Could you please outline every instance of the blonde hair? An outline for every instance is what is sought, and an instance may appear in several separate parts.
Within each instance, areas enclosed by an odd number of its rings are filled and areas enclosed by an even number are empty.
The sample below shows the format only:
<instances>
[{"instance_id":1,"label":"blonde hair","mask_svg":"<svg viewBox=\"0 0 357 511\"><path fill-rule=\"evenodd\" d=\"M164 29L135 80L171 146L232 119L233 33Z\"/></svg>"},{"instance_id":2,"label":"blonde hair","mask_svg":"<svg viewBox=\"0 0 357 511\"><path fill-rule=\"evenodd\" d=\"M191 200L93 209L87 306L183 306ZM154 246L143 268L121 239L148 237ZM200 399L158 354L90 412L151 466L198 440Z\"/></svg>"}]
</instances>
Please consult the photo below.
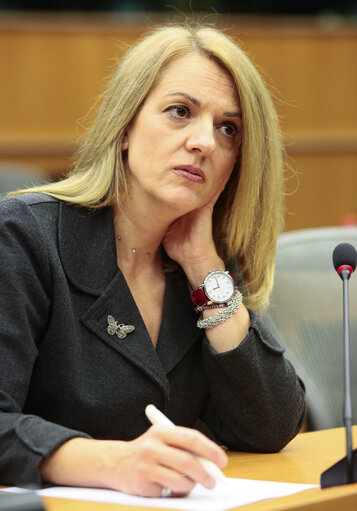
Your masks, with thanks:
<instances>
[{"instance_id":1,"label":"blonde hair","mask_svg":"<svg viewBox=\"0 0 357 511\"><path fill-rule=\"evenodd\" d=\"M167 64L177 57L192 52L197 52L215 60L227 69L235 82L241 103L243 123L243 138L239 159L227 185L216 204L214 214L214 235L219 253L226 261L232 260L238 263L246 306L259 312L266 306L273 281L276 241L283 223L283 184L282 141L276 112L266 87L258 72L245 53L227 36L217 29L206 26L175 26L160 27L134 46L121 61L104 95L100 110L86 140L78 151L76 167L67 177L60 181L21 191L16 193L42 192L67 201L91 208L107 206L117 202L119 206L127 191L126 176L124 170L121 147L126 128L135 116L146 97L158 82Z\"/></svg>"}]
</instances>

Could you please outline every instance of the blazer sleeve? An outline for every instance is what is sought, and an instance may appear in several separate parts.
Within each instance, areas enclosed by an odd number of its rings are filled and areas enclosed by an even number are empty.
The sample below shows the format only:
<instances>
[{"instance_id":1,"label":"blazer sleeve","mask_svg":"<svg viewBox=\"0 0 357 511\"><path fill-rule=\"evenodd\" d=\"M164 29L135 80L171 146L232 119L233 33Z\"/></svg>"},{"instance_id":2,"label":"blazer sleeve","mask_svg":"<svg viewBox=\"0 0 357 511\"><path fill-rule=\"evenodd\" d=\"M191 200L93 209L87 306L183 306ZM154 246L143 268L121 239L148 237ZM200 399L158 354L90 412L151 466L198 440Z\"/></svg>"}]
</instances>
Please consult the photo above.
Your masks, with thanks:
<instances>
[{"instance_id":1,"label":"blazer sleeve","mask_svg":"<svg viewBox=\"0 0 357 511\"><path fill-rule=\"evenodd\" d=\"M208 402L203 419L214 433L218 441L230 448L236 450L260 452L278 452L299 432L306 413L305 390L302 381L298 378L292 365L283 355L284 349L275 339L256 315L250 311L251 323L248 335L236 349L218 354L205 338L203 347L205 364L210 386L211 398Z\"/></svg>"},{"instance_id":2,"label":"blazer sleeve","mask_svg":"<svg viewBox=\"0 0 357 511\"><path fill-rule=\"evenodd\" d=\"M51 266L46 246L46 237L30 207L19 199L7 199L0 202L0 433L0 480L2 484L41 483L38 467L39 463L65 441L75 436L88 436L82 433L46 421L37 416L27 415L22 412L24 407L33 369L36 362L40 340L48 322L52 292L51 285Z\"/></svg>"}]
</instances>

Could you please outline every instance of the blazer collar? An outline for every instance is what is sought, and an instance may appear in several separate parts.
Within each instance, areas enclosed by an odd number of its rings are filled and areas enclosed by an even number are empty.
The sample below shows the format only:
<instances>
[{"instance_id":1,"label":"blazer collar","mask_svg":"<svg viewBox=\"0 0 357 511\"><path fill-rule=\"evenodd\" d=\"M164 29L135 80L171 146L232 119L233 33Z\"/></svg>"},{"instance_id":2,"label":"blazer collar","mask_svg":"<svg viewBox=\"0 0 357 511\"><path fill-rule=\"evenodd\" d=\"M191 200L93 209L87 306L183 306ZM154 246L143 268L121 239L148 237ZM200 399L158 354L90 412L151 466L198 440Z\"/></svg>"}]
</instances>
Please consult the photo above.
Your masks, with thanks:
<instances>
[{"instance_id":1,"label":"blazer collar","mask_svg":"<svg viewBox=\"0 0 357 511\"><path fill-rule=\"evenodd\" d=\"M65 202L60 201L59 230L59 250L62 263L68 278L75 287L87 293L99 296L111 281L118 270L116 260L116 251L112 209L108 207L92 210Z\"/></svg>"}]
</instances>

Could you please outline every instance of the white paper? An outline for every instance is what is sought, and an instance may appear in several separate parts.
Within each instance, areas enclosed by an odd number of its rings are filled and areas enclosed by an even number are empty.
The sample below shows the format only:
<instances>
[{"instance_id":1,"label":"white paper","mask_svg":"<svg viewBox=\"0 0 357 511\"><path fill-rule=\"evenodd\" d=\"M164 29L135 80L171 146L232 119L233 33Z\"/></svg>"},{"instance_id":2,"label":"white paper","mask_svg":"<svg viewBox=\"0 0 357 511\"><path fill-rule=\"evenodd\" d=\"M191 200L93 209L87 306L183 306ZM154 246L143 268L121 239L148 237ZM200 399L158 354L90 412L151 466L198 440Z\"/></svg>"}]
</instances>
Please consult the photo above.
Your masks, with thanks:
<instances>
[{"instance_id":1,"label":"white paper","mask_svg":"<svg viewBox=\"0 0 357 511\"><path fill-rule=\"evenodd\" d=\"M42 496L111 503L148 507L180 509L194 511L223 511L231 508L245 505L266 499L282 497L317 487L314 485L263 481L246 479L226 478L227 486L219 482L213 490L207 490L200 485L196 486L189 496L181 498L150 498L138 497L115 491L90 488L64 487L52 487L35 492ZM15 487L2 489L7 492L20 493L23 489Z\"/></svg>"}]
</instances>

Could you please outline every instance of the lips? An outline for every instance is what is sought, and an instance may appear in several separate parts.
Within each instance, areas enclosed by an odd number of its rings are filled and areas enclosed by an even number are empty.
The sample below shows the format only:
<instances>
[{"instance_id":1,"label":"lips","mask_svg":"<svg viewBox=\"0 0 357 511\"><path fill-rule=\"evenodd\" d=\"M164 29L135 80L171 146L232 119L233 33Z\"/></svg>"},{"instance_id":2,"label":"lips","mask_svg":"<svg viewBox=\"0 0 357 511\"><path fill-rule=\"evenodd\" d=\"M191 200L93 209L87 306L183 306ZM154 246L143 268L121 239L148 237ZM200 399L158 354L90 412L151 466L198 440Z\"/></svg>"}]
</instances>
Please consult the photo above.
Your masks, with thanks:
<instances>
[{"instance_id":1,"label":"lips","mask_svg":"<svg viewBox=\"0 0 357 511\"><path fill-rule=\"evenodd\" d=\"M183 177L187 178L187 179L195 182L199 182L203 183L205 180L205 176L203 171L198 167L196 167L192 165L180 165L173 168L173 171Z\"/></svg>"}]
</instances>

